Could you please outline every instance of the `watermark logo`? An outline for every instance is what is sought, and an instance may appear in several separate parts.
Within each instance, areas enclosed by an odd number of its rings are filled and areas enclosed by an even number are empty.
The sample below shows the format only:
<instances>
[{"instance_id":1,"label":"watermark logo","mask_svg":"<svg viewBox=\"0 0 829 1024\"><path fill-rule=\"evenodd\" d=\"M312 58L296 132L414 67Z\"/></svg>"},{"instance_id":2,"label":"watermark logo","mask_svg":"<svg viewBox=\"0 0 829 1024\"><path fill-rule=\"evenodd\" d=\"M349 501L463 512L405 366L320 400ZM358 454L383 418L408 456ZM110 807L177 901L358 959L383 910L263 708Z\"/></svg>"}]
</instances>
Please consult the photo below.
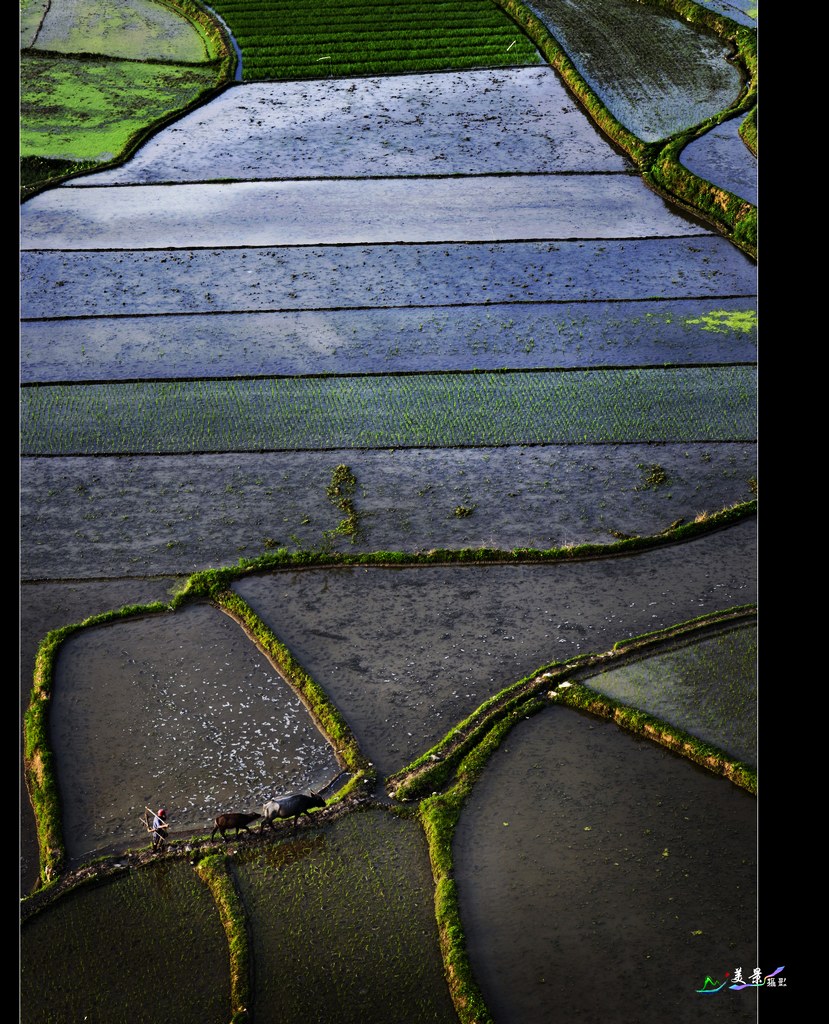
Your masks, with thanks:
<instances>
[{"instance_id":1,"label":"watermark logo","mask_svg":"<svg viewBox=\"0 0 829 1024\"><path fill-rule=\"evenodd\" d=\"M786 987L786 980L782 973L785 967L779 967L769 975L763 975L759 967L754 968L749 977L748 981L744 980L742 967L736 967L732 976L727 970L722 981L706 976L702 987L695 991L700 994L714 994L727 987L733 991L740 991L749 988L774 988Z\"/></svg>"}]
</instances>

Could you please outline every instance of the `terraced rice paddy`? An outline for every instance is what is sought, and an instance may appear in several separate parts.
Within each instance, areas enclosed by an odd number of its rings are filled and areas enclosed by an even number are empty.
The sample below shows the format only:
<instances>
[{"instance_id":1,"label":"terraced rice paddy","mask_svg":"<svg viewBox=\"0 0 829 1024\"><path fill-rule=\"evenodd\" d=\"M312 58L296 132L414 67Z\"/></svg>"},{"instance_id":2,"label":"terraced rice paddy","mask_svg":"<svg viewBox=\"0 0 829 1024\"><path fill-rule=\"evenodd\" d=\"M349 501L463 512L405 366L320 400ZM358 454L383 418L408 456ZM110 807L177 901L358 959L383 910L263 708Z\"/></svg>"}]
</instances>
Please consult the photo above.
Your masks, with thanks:
<instances>
[{"instance_id":1,"label":"terraced rice paddy","mask_svg":"<svg viewBox=\"0 0 829 1024\"><path fill-rule=\"evenodd\" d=\"M336 77L379 73L387 74L438 69L539 63L540 58L534 46L503 14L496 5L478 0L455 0L438 4L415 0L390 4L385 0L351 0L347 3L317 0L310 5L302 0L287 0L277 5L265 0L217 0L213 7L225 21L242 49L243 80L320 78L321 74Z\"/></svg>"},{"instance_id":2,"label":"terraced rice paddy","mask_svg":"<svg viewBox=\"0 0 829 1024\"><path fill-rule=\"evenodd\" d=\"M210 893L187 862L154 864L141 871L131 871L103 882L84 885L66 895L49 913L40 913L24 923L21 930L21 969L20 1020L27 1023L47 1020L110 1021L114 1024L147 1024L157 1016L152 994L163 990L168 1015L184 1024L203 1024L230 1020L230 988L227 970L227 941ZM60 955L43 956L45 950L60 950Z\"/></svg>"},{"instance_id":3,"label":"terraced rice paddy","mask_svg":"<svg viewBox=\"0 0 829 1024\"><path fill-rule=\"evenodd\" d=\"M557 39L574 64L613 115L643 141L656 141L700 122L726 108L737 98L742 84L739 71L724 60L727 50L716 36L703 33L656 6L631 4L625 0L580 0L578 5L562 0L534 0L529 6Z\"/></svg>"},{"instance_id":4,"label":"terraced rice paddy","mask_svg":"<svg viewBox=\"0 0 829 1024\"><path fill-rule=\"evenodd\" d=\"M727 632L635 664L617 668L591 679L591 687L625 704L636 707L687 730L740 760L753 764L757 762L757 692L756 685L757 631L755 626Z\"/></svg>"},{"instance_id":5,"label":"terraced rice paddy","mask_svg":"<svg viewBox=\"0 0 829 1024\"><path fill-rule=\"evenodd\" d=\"M454 447L511 443L534 444L751 440L755 435L755 375L750 366L694 369L525 373L335 378L280 378L268 381L213 381L40 387L25 390L20 417L25 455L106 454L147 452L283 450L359 447Z\"/></svg>"},{"instance_id":6,"label":"terraced rice paddy","mask_svg":"<svg viewBox=\"0 0 829 1024\"><path fill-rule=\"evenodd\" d=\"M122 166L70 181L23 204L21 222L21 706L35 679L48 700L60 803L56 833L42 801L40 843L28 801L21 806L21 887L24 899L21 1020L141 1021L156 985L172 993L166 1012L176 1020L375 1022L550 1020L553 1013L622 1021L698 1020L704 976L764 959L756 943L755 796L730 780L754 777L756 677L756 276L753 261L707 223L675 209L640 182L633 160L607 142L519 28L494 4L428 4L432 21L462 9L477 50L453 42L451 64L436 30L429 54L374 51L369 66L352 60L364 11L405 35L385 4L333 5L324 72L264 45L260 27L239 35L245 80L161 131ZM720 42L648 6L607 2L543 15L615 115L647 141L728 106L741 86ZM331 805L299 823L210 843L214 814L330 783ZM150 865L143 810L167 805L174 847ZM752 1020L758 995L748 990L708 1004L713 1020ZM699 741L685 759L654 744L636 723ZM64 893L49 884L61 849L74 879L100 870L102 878ZM593 714L564 706L568 675L597 696ZM630 706L625 729L602 719L601 700ZM636 98L656 80L664 86L660 116ZM619 11L613 48L600 30L611 8ZM222 1L216 9L238 28L243 7ZM118 939L83 924L108 914ZM442 564L463 548L479 563Z\"/></svg>"},{"instance_id":7,"label":"terraced rice paddy","mask_svg":"<svg viewBox=\"0 0 829 1024\"><path fill-rule=\"evenodd\" d=\"M612 723L597 722L568 709L551 708L516 727L466 802L455 837L455 864L472 961L495 1020L548 1021L552 1012L579 1016L589 1004L591 1018L625 1021L669 1019L689 1024L699 1019L699 1002L689 998L685 979L706 977L710 957L727 964L739 949L751 948L755 934L755 801L749 794L646 742L638 741ZM703 1013L711 1021L755 1022L763 995L754 990L707 1001ZM617 801L617 780L628 797Z\"/></svg>"},{"instance_id":8,"label":"terraced rice paddy","mask_svg":"<svg viewBox=\"0 0 829 1024\"><path fill-rule=\"evenodd\" d=\"M251 1010L261 1022L342 1020L356 1024L363 1020L388 1020L405 1024L423 1022L454 1022L457 1018L445 985L433 910L432 879L425 842L418 824L378 810L352 814L316 836L293 844L246 851L234 862L233 874L249 913L257 971L256 996Z\"/></svg>"}]
</instances>

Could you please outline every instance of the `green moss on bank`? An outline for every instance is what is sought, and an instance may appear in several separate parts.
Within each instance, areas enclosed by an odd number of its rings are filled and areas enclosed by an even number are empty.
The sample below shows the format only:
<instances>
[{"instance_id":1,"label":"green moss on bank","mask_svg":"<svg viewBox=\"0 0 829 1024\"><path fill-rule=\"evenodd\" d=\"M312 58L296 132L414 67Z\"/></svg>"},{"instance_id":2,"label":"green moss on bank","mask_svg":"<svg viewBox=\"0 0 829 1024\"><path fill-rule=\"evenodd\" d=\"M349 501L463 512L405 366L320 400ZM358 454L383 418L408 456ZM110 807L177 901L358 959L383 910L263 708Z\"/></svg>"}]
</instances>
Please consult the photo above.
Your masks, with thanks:
<instances>
[{"instance_id":1,"label":"green moss on bank","mask_svg":"<svg viewBox=\"0 0 829 1024\"><path fill-rule=\"evenodd\" d=\"M22 201L71 177L123 163L152 134L218 93L234 76L236 58L225 29L197 4L187 0L167 0L167 5L192 24L212 59L196 63L117 59L100 54L67 54L29 49L22 51L20 69L20 155L21 159L20 194Z\"/></svg>"},{"instance_id":2,"label":"green moss on bank","mask_svg":"<svg viewBox=\"0 0 829 1024\"><path fill-rule=\"evenodd\" d=\"M216 904L228 941L230 964L231 1003L232 1009L231 1024L242 1024L250 1019L248 1009L251 999L251 967L248 937L244 908L228 871L226 859L223 855L215 854L201 859L196 866L197 873L209 888Z\"/></svg>"},{"instance_id":3,"label":"green moss on bank","mask_svg":"<svg viewBox=\"0 0 829 1024\"><path fill-rule=\"evenodd\" d=\"M743 72L744 85L739 96L731 106L697 125L674 136L666 142L645 143L623 126L609 111L577 70L556 39L531 11L518 0L493 0L514 19L534 42L548 61L562 76L567 86L600 129L633 159L646 183L657 192L689 212L702 217L713 225L749 256L757 258L757 211L755 206L695 175L679 163L679 155L685 146L714 126L740 112L750 113L756 106L757 82L757 41L756 32L689 0L641 0L675 14L686 21L718 36L733 52L732 62Z\"/></svg>"}]
</instances>

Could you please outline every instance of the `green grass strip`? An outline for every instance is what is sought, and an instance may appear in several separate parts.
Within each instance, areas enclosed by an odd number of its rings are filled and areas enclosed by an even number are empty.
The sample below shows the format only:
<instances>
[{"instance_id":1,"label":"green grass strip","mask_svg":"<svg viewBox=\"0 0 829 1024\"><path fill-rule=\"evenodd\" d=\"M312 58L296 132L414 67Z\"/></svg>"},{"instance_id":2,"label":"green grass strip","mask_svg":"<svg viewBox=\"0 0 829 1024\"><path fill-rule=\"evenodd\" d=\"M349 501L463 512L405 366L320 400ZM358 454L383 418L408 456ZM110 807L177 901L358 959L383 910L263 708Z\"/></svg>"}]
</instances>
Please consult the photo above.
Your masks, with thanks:
<instances>
[{"instance_id":1,"label":"green grass strip","mask_svg":"<svg viewBox=\"0 0 829 1024\"><path fill-rule=\"evenodd\" d=\"M428 842L433 878L435 882L435 911L446 975L450 990L461 1024L492 1024L492 1019L473 974L466 947L457 888L453 873L452 840L463 803L490 757L514 725L547 706L547 701L531 699L523 702L499 721L461 764L456 783L449 792L428 797L420 803L419 815Z\"/></svg>"},{"instance_id":2,"label":"green grass strip","mask_svg":"<svg viewBox=\"0 0 829 1024\"><path fill-rule=\"evenodd\" d=\"M725 752L664 721L635 708L614 700L589 688L583 684L574 683L564 688L553 690L556 702L612 720L622 727L679 754L717 774L728 778L731 782L755 795L757 794L757 773L753 767L735 759Z\"/></svg>"},{"instance_id":3,"label":"green grass strip","mask_svg":"<svg viewBox=\"0 0 829 1024\"><path fill-rule=\"evenodd\" d=\"M491 446L525 444L723 441L752 441L756 435L756 370L751 366L534 372L460 373L389 376L297 378L40 385L21 390L21 450L24 455L106 454L395 447Z\"/></svg>"},{"instance_id":4,"label":"green grass strip","mask_svg":"<svg viewBox=\"0 0 829 1024\"><path fill-rule=\"evenodd\" d=\"M309 711L334 747L338 760L354 775L337 794L339 799L373 779L375 775L344 718L322 688L299 664L288 649L240 596L231 590L223 590L213 596L215 603L238 623L252 640L263 650Z\"/></svg>"},{"instance_id":5,"label":"green grass strip","mask_svg":"<svg viewBox=\"0 0 829 1024\"><path fill-rule=\"evenodd\" d=\"M212 60L201 65L113 59L96 55L77 57L28 49L21 55L20 74L20 196L23 201L56 184L94 169L116 166L128 159L149 136L218 93L233 78L237 58L224 28L194 0L164 0L164 4L190 23L201 38Z\"/></svg>"},{"instance_id":6,"label":"green grass strip","mask_svg":"<svg viewBox=\"0 0 829 1024\"><path fill-rule=\"evenodd\" d=\"M24 775L35 818L40 857L40 884L54 883L65 866L65 850L61 819L60 799L53 753L49 739L49 715L57 654L62 643L81 629L97 627L122 618L170 611L170 606L157 602L147 605L129 606L90 617L79 623L67 625L49 632L38 648L29 705L24 715L23 734Z\"/></svg>"},{"instance_id":7,"label":"green grass strip","mask_svg":"<svg viewBox=\"0 0 829 1024\"><path fill-rule=\"evenodd\" d=\"M213 854L199 860L194 869L210 890L216 904L228 941L230 961L230 979L232 1016L230 1024L242 1024L250 1019L248 1009L251 997L251 962L244 908L228 871L226 857L221 854Z\"/></svg>"},{"instance_id":8,"label":"green grass strip","mask_svg":"<svg viewBox=\"0 0 829 1024\"><path fill-rule=\"evenodd\" d=\"M466 949L457 889L453 872L452 841L464 801L483 772L490 758L516 724L550 706L553 701L605 718L613 719L619 726L660 744L720 775L756 795L757 779L755 770L692 736L636 709L611 700L580 684L567 683L541 697L538 692L548 689L553 673L548 670L539 676L535 689L519 702L503 709L502 715L460 762L454 784L447 792L426 797L419 805L419 815L428 841L432 870L436 887L435 908L440 940L450 991L462 1024L493 1024L473 974ZM573 659L557 668L564 671L607 656ZM685 624L674 628L681 631Z\"/></svg>"},{"instance_id":9,"label":"green grass strip","mask_svg":"<svg viewBox=\"0 0 829 1024\"><path fill-rule=\"evenodd\" d=\"M536 670L488 699L464 720L455 725L436 745L386 780L388 792L398 800L418 799L443 788L480 759L482 750L487 751L491 732L503 720L521 714L526 702L550 691L576 674L580 677L606 671L616 662L625 662L635 652L637 657L658 652L668 642L708 634L711 628L749 619L756 620L756 605L746 605L703 615L693 619L618 643L608 652L579 655L564 662L553 662ZM744 780L752 771L709 745L646 714L603 697L604 704L596 713L613 717L621 725L669 747L748 788ZM569 684L560 692L566 701L570 692Z\"/></svg>"}]
</instances>

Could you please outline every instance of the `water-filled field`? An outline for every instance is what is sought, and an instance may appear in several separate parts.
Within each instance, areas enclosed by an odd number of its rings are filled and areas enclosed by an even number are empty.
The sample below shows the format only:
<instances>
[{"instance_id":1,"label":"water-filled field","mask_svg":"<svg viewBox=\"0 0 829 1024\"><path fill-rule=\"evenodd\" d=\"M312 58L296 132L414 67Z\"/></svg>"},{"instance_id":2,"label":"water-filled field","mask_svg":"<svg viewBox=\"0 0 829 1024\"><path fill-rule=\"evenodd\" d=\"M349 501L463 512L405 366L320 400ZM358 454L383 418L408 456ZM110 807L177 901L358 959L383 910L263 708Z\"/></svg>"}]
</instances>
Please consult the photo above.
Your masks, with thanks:
<instances>
[{"instance_id":1,"label":"water-filled field","mask_svg":"<svg viewBox=\"0 0 829 1024\"><path fill-rule=\"evenodd\" d=\"M22 697L36 679L52 720L27 769L41 816L39 837L28 805L22 808L21 889L26 893L22 956L26 1019L140 1020L156 984L172 992L165 1011L177 1020L369 1021L550 1019L552 1013L647 1021L696 1019L704 976L756 960L755 799L751 792L596 716L558 706L540 681L508 733L494 708L501 692L563 661L589 686L717 747L719 760L751 755L754 643L710 653L710 623L642 659L612 662L619 642L756 602L756 269L751 259L704 220L659 198L529 45L524 67L234 85L160 132L123 165L36 195L21 207ZM649 139L730 105L741 84L720 40L642 4L622 4L611 48L596 0L574 30L570 8L554 32L619 119ZM471 786L457 823L435 823L425 805L389 796L383 780L421 757L439 772L444 752L426 754L470 717L493 715L481 738L433 787ZM219 810L258 812L265 797L322 788L331 804L298 824L209 840ZM384 551L393 556L486 547L488 564L293 566L286 560ZM57 837L74 872L125 871L67 892L53 885L50 823L38 785L53 767L60 800ZM154 863L141 814L165 804L173 846ZM315 686L344 722L336 739L321 732ZM635 91L654 81L666 86L659 121ZM750 991L721 1001L711 1012L744 1020ZM52 656L36 647L51 629L79 625ZM136 608L180 595L188 576L208 570L176 608ZM530 564L514 551L560 547L559 559ZM244 560L280 554L282 569L249 572ZM87 923L106 913L119 929L116 943ZM341 786L363 771L367 779L338 804ZM736 517L715 531L711 515L734 506ZM586 542L610 546L570 559L568 550ZM201 879L208 862L222 865L209 889ZM105 624L88 617L130 606Z\"/></svg>"}]
</instances>

